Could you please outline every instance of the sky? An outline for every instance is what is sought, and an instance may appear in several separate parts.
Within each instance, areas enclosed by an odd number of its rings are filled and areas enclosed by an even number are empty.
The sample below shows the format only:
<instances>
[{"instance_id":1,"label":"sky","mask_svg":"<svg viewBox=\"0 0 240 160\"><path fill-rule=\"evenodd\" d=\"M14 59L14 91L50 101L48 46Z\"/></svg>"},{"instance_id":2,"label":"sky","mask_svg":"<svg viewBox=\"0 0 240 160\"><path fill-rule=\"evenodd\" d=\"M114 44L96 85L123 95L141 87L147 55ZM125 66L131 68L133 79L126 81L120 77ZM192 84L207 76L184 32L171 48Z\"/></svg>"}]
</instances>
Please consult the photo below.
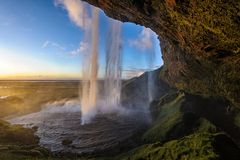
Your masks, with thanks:
<instances>
[{"instance_id":1,"label":"sky","mask_svg":"<svg viewBox=\"0 0 240 160\"><path fill-rule=\"evenodd\" d=\"M77 79L81 78L81 66L82 52L86 46L91 44L84 44L83 39L85 28L91 26L91 19L84 11L91 6L79 0L0 0L0 79ZM161 53L158 40L156 34L149 29L132 23L123 23L122 26L122 71L123 78L129 78L140 75L144 71L157 68L163 64L161 57ZM99 22L99 76L101 79L104 75L106 37L107 37L110 18L106 16L104 12L100 9ZM152 58L151 65L147 61Z\"/></svg>"}]
</instances>

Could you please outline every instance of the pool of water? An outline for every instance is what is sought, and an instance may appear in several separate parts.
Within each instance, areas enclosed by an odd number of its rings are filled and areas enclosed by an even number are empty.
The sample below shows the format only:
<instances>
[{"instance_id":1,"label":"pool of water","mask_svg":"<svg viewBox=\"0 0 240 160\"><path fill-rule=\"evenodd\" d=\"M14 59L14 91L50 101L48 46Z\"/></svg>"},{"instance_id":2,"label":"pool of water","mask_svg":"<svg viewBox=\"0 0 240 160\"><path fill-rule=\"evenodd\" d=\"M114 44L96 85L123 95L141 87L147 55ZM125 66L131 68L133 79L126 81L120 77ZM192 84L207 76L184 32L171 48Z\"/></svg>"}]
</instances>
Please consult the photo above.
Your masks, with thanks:
<instances>
[{"instance_id":1,"label":"pool of water","mask_svg":"<svg viewBox=\"0 0 240 160\"><path fill-rule=\"evenodd\" d=\"M116 150L116 147L123 146L123 145L128 146L134 145L133 136L142 131L147 127L150 121L148 112L143 109L137 109L131 110L125 109L125 113L120 113L98 114L89 124L81 125L81 116L80 107L78 101L71 100L73 101L61 102L61 101L49 104L42 107L41 111L10 119L7 120L13 124L20 124L28 128L37 127L36 135L40 138L40 145L56 153L84 153L101 152L108 151L112 149Z\"/></svg>"}]
</instances>

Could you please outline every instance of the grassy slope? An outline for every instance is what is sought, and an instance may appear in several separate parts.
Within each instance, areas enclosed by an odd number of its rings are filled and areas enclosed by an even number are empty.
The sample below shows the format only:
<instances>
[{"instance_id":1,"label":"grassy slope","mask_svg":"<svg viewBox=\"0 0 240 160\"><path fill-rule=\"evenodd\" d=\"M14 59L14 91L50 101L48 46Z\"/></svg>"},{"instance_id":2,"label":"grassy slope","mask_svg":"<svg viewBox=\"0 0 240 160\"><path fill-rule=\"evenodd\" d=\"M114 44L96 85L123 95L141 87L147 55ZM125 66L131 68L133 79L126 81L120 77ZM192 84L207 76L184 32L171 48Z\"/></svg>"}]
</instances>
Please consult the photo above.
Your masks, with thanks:
<instances>
[{"instance_id":1,"label":"grassy slope","mask_svg":"<svg viewBox=\"0 0 240 160\"><path fill-rule=\"evenodd\" d=\"M175 125L180 122L182 117L182 113L180 112L180 108L182 100L183 100L182 96L178 96L177 98L172 101L162 106L159 112L159 114L156 120L151 128L145 133L143 137L144 141L149 142L153 142L157 140L164 140L164 139L167 135L168 131Z\"/></svg>"},{"instance_id":2,"label":"grassy slope","mask_svg":"<svg viewBox=\"0 0 240 160\"><path fill-rule=\"evenodd\" d=\"M177 160L175 159L184 160L195 160L216 159L220 156L214 151L213 142L214 144L214 136L216 135L206 134L193 134L189 136L187 136L178 140L173 140L168 142L164 144L159 143L147 144L142 146L119 157L119 159L137 160L140 159L157 160L162 159Z\"/></svg>"},{"instance_id":3,"label":"grassy slope","mask_svg":"<svg viewBox=\"0 0 240 160\"><path fill-rule=\"evenodd\" d=\"M181 109L185 100L185 95L182 93L174 95L168 95L161 98L159 102L155 107L158 107L158 115L155 121L150 129L143 135L143 139L145 142L152 143L158 141L165 142L172 139L180 138L191 133L196 132L214 132L216 131L216 127L207 120L203 118L201 118L189 112L183 112ZM163 101L165 101L165 105L162 105Z\"/></svg>"},{"instance_id":4,"label":"grassy slope","mask_svg":"<svg viewBox=\"0 0 240 160\"><path fill-rule=\"evenodd\" d=\"M145 144L126 153L116 157L116 159L133 160L157 160L161 159L166 160L202 160L221 159L236 160L240 159L240 151L236 144L232 140L228 135L223 132L217 127L204 117L200 117L186 108L190 103L190 106L195 103L188 102L189 100L184 93L167 93L166 95L161 97L160 100L154 102L151 109L154 114L155 120L152 126L145 133L142 138Z\"/></svg>"}]
</instances>

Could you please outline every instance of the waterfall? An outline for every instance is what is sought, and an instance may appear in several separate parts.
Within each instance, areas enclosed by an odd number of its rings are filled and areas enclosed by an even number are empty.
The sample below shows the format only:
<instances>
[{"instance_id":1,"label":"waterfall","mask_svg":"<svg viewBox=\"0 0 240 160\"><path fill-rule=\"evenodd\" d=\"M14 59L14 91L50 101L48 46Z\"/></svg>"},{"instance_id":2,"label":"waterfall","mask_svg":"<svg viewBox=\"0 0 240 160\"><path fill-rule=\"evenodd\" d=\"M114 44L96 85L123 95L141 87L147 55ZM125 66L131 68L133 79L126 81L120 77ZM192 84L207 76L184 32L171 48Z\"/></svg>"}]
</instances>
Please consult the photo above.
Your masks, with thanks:
<instances>
[{"instance_id":1,"label":"waterfall","mask_svg":"<svg viewBox=\"0 0 240 160\"><path fill-rule=\"evenodd\" d=\"M121 43L121 22L116 21L111 19L110 23L109 32L106 39L106 62L104 84L103 91L100 92L104 95L103 96L97 95L99 94L98 89L98 43L99 15L98 10L94 7L92 12L92 25L91 29L85 30L85 36L84 40L86 44L91 44L89 48L85 52L83 57L82 76L82 81L80 82L82 86L81 93L81 102L82 124L90 123L90 121L99 111L103 113L108 113L114 111L118 108L120 104L121 90L121 52L122 48Z\"/></svg>"},{"instance_id":2,"label":"waterfall","mask_svg":"<svg viewBox=\"0 0 240 160\"><path fill-rule=\"evenodd\" d=\"M149 52L149 60L148 67L152 69L149 72L148 70L147 77L147 82L148 94L148 98L150 104L154 98L155 94L154 96L154 92L155 82L153 69L154 67L154 63L155 53L153 50Z\"/></svg>"},{"instance_id":3,"label":"waterfall","mask_svg":"<svg viewBox=\"0 0 240 160\"><path fill-rule=\"evenodd\" d=\"M122 40L121 36L122 32L122 23L118 21L111 19L109 24L108 33L106 37L106 44L105 48L106 62L105 68L104 83L100 83L99 82L100 86L98 86L98 59L99 19L99 10L93 6L92 10L91 27L85 29L84 34L84 43L88 44L89 46L83 55L83 59L81 88L81 116L82 124L89 123L94 116L98 113L110 113L118 111L123 110L120 105L121 98L122 68ZM155 50L153 46L154 45L154 41L152 33L150 29L144 29L142 34L146 36L146 38L140 41L145 42L147 40L148 44L146 48L148 53L145 60L148 68L152 69L154 68ZM148 93L149 103L154 99L154 75L150 70L147 75L148 75L147 89L146 92Z\"/></svg>"},{"instance_id":4,"label":"waterfall","mask_svg":"<svg viewBox=\"0 0 240 160\"><path fill-rule=\"evenodd\" d=\"M110 20L110 25L109 32L107 37L106 46L106 64L105 73L104 90L104 94L105 108L109 111L116 109L117 106L118 108L120 104L121 90L121 66L122 62L121 53L122 49L121 38L121 22L114 20Z\"/></svg>"},{"instance_id":5,"label":"waterfall","mask_svg":"<svg viewBox=\"0 0 240 160\"><path fill-rule=\"evenodd\" d=\"M82 84L81 97L81 106L82 120L82 124L88 123L93 116L94 116L96 111L95 109L97 102L98 87L97 83L98 67L98 31L99 11L95 6L92 10L92 24L90 29L85 30L84 36L85 36L84 40L86 44L91 44L89 48L85 51L83 58L82 75L82 82L79 82Z\"/></svg>"},{"instance_id":6,"label":"waterfall","mask_svg":"<svg viewBox=\"0 0 240 160\"><path fill-rule=\"evenodd\" d=\"M147 86L148 98L150 104L155 97L154 93L155 87L155 80L153 71L155 68L155 66L154 65L156 56L154 44L154 39L153 32L149 29L148 28L146 29L149 35L149 37L150 45L148 49L147 47L147 52L148 52L146 56L147 66L147 68L151 68L150 69L147 74Z\"/></svg>"}]
</instances>

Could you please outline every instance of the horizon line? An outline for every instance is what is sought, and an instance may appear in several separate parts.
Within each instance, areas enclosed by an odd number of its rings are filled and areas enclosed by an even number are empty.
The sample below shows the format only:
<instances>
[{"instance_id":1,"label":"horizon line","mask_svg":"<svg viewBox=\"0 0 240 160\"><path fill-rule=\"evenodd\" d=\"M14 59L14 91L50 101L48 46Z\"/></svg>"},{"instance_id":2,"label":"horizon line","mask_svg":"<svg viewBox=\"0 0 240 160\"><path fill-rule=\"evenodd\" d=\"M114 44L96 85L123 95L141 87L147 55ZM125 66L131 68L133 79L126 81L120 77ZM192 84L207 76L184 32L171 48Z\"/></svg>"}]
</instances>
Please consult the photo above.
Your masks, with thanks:
<instances>
[{"instance_id":1,"label":"horizon line","mask_svg":"<svg viewBox=\"0 0 240 160\"><path fill-rule=\"evenodd\" d=\"M84 81L81 79L0 79L0 81ZM137 77L139 76L133 76L135 77L125 78L121 78L121 80L126 80ZM104 80L104 78L98 78L98 80Z\"/></svg>"}]
</instances>

